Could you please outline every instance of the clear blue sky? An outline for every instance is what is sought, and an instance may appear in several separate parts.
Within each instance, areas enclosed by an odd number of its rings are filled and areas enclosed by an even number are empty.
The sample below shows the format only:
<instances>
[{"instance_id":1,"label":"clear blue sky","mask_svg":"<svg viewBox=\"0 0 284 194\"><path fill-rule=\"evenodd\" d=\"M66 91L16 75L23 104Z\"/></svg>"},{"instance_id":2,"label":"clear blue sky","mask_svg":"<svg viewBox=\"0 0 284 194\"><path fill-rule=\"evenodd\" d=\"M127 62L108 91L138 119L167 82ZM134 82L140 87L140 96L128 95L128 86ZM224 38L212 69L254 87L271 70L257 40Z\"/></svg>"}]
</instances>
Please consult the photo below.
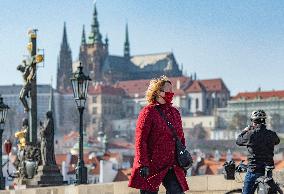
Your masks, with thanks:
<instances>
[{"instance_id":1,"label":"clear blue sky","mask_svg":"<svg viewBox=\"0 0 284 194\"><path fill-rule=\"evenodd\" d=\"M240 91L253 91L261 86L263 90L278 89L284 89L284 1L280 0L249 0L230 1L226 0L157 0L153 1L147 0L97 0L97 6L101 32L103 36L107 33L110 41L110 53L116 55L122 55L126 20L128 21L129 29L131 54L144 54L169 51L173 51L178 62L183 64L185 69L189 74L197 71L197 77L202 79L222 77L233 95ZM66 20L68 40L72 50L73 60L77 59L82 29L82 25L86 24L86 31L89 35L92 20L93 6L93 0L1 0L0 5L0 85L18 83L22 83L21 74L15 69L26 53L27 31L30 27L38 28L38 46L45 49L46 59L44 68L40 68L38 72L38 83L49 83L52 75L55 81L56 75L57 58L62 38L63 24Z\"/></svg>"}]
</instances>

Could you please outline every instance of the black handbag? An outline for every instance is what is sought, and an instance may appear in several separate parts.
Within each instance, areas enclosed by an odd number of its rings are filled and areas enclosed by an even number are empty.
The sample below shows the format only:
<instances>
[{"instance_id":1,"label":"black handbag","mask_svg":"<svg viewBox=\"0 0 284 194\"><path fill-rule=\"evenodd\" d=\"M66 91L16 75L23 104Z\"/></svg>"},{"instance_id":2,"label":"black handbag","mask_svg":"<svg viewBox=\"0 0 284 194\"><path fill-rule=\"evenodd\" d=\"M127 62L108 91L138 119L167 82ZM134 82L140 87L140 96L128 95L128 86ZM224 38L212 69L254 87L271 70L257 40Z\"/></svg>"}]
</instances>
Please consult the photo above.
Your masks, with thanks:
<instances>
[{"instance_id":1,"label":"black handbag","mask_svg":"<svg viewBox=\"0 0 284 194\"><path fill-rule=\"evenodd\" d=\"M180 139L177 135L176 131L172 124L169 122L164 114L159 108L158 106L155 106L156 109L167 124L168 127L170 128L174 138L175 138L176 142L176 155L177 161L179 166L183 168L189 168L192 166L193 162L190 152L187 150L185 144L184 146Z\"/></svg>"}]
</instances>

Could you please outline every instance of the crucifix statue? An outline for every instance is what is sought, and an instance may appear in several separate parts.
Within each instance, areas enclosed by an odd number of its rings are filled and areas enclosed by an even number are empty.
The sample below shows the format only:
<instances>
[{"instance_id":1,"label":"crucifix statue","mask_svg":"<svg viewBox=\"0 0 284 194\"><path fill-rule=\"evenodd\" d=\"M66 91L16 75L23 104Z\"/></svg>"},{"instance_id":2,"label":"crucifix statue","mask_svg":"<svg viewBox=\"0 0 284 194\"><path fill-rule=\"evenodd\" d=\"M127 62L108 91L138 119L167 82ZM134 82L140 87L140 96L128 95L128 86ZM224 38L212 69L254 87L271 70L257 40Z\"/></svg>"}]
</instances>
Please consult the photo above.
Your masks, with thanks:
<instances>
[{"instance_id":1,"label":"crucifix statue","mask_svg":"<svg viewBox=\"0 0 284 194\"><path fill-rule=\"evenodd\" d=\"M36 79L37 63L39 63L43 61L43 55L38 55L37 52L36 37L37 39L37 30L35 29L31 29L33 30L29 30L28 34L30 39L28 45L28 50L30 54L29 59L27 60L23 60L22 64L18 65L17 68L23 75L23 79L24 83L22 88L20 92L19 98L22 103L24 107L25 112L29 113L29 132L27 142L28 142L35 145L37 140L37 84L36 86L37 81ZM29 98L29 104L27 98Z\"/></svg>"},{"instance_id":2,"label":"crucifix statue","mask_svg":"<svg viewBox=\"0 0 284 194\"><path fill-rule=\"evenodd\" d=\"M18 70L23 73L23 77L24 83L22 88L20 92L20 97L19 95L20 100L22 103L24 107L25 112L29 112L30 109L26 98L30 97L29 96L29 92L31 91L31 87L33 79L35 79L36 71L36 64L34 60L29 64L27 64L26 60L23 60L23 63L19 65L18 64L17 70Z\"/></svg>"}]
</instances>

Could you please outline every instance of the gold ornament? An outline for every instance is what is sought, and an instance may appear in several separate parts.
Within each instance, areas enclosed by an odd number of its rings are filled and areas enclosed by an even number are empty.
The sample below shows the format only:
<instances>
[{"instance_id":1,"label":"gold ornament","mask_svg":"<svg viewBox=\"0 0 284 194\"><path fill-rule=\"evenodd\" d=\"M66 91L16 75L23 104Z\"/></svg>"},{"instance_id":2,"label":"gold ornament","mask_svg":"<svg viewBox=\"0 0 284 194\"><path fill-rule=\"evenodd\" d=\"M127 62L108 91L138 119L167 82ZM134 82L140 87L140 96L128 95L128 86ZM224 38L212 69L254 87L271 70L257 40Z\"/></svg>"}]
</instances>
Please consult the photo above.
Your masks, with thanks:
<instances>
[{"instance_id":1,"label":"gold ornament","mask_svg":"<svg viewBox=\"0 0 284 194\"><path fill-rule=\"evenodd\" d=\"M35 59L36 63L39 63L43 61L44 59L43 55L39 54L35 56L37 57Z\"/></svg>"}]
</instances>

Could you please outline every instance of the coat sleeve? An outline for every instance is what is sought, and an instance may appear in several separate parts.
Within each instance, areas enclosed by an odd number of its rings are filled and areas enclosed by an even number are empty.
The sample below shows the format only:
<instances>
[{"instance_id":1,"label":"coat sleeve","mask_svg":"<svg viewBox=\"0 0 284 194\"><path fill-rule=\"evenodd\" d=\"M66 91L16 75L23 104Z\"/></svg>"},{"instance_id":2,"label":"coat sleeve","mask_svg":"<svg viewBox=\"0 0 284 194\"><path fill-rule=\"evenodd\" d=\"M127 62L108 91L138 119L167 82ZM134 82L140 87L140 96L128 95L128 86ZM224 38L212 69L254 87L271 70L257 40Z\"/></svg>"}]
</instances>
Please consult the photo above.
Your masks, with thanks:
<instances>
[{"instance_id":1,"label":"coat sleeve","mask_svg":"<svg viewBox=\"0 0 284 194\"><path fill-rule=\"evenodd\" d=\"M251 134L251 132L249 131L242 131L240 135L237 137L236 144L240 146L247 146L249 143L250 138Z\"/></svg>"},{"instance_id":2,"label":"coat sleeve","mask_svg":"<svg viewBox=\"0 0 284 194\"><path fill-rule=\"evenodd\" d=\"M136 126L136 133L135 137L136 137L135 145L136 153L136 157L140 166L149 166L147 146L149 132L150 132L152 125L151 113L148 107L144 107L146 108L143 108L138 117L137 123Z\"/></svg>"}]
</instances>

